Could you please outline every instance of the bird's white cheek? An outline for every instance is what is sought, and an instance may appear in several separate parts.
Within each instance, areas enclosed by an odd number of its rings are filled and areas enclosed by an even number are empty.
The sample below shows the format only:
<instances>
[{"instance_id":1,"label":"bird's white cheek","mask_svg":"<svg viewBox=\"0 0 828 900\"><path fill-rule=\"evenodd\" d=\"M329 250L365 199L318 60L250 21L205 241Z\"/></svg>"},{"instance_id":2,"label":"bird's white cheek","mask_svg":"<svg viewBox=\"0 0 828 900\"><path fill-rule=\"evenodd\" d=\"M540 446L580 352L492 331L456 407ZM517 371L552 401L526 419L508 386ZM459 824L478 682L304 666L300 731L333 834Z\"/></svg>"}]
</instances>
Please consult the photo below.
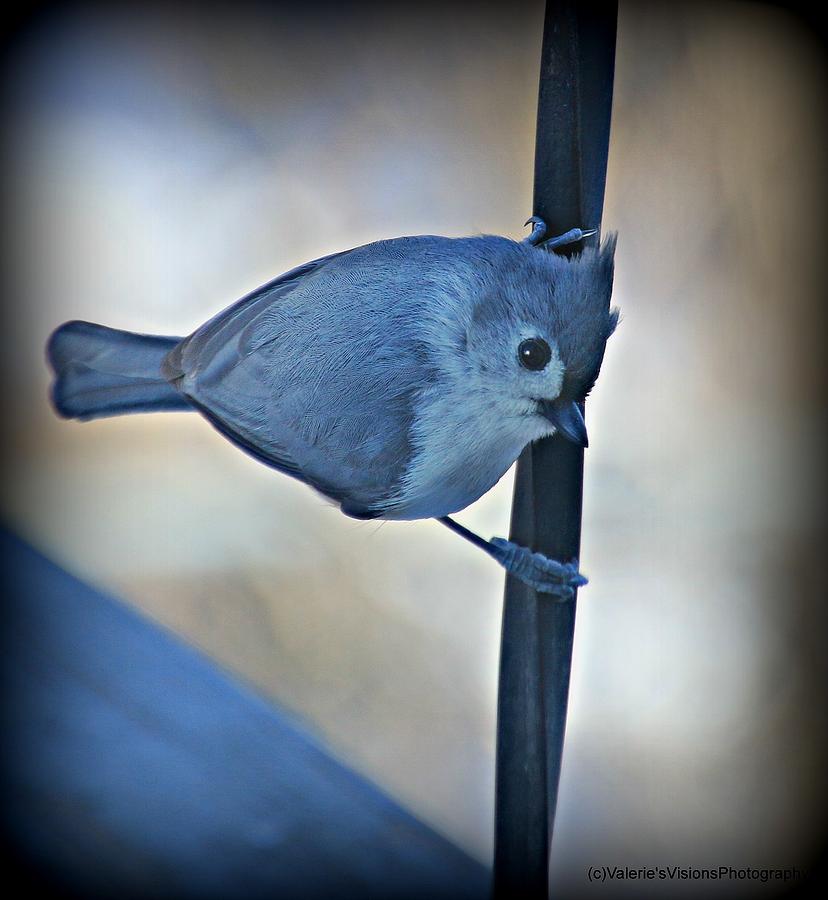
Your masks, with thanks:
<instances>
[{"instance_id":1,"label":"bird's white cheek","mask_svg":"<svg viewBox=\"0 0 828 900\"><path fill-rule=\"evenodd\" d=\"M555 355L547 366L546 370L542 373L536 396L546 399L555 399L560 393L562 388L564 376L564 368L559 358Z\"/></svg>"}]
</instances>

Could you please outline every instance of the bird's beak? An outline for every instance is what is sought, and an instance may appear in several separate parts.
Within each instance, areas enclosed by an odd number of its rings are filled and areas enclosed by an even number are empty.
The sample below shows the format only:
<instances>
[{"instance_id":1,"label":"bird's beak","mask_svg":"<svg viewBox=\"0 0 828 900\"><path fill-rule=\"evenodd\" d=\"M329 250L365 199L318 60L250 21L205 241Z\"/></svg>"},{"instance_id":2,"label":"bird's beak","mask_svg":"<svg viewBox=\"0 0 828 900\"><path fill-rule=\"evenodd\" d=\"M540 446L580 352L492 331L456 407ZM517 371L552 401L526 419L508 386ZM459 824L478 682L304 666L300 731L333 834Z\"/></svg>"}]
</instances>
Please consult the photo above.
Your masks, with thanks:
<instances>
[{"instance_id":1,"label":"bird's beak","mask_svg":"<svg viewBox=\"0 0 828 900\"><path fill-rule=\"evenodd\" d=\"M560 434L577 445L584 448L588 446L588 437L585 422L581 411L577 403L573 401L543 401L541 405L542 413L554 426Z\"/></svg>"}]
</instances>

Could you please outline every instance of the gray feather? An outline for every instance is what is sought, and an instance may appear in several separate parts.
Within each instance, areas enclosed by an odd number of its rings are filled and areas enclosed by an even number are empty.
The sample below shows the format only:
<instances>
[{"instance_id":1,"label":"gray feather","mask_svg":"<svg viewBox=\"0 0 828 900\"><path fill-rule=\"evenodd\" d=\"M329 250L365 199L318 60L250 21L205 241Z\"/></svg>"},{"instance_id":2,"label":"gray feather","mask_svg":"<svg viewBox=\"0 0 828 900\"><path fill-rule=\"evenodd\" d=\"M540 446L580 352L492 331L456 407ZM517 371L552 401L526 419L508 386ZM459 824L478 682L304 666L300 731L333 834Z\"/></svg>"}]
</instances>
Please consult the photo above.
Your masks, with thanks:
<instances>
[{"instance_id":1,"label":"gray feather","mask_svg":"<svg viewBox=\"0 0 828 900\"><path fill-rule=\"evenodd\" d=\"M56 376L51 389L51 398L54 408L62 417L86 420L128 413L190 410L191 406L182 395L169 384L161 373L161 361L181 339L177 337L167 337L136 334L81 321L72 321L60 326L52 335L47 346L47 358Z\"/></svg>"},{"instance_id":2,"label":"gray feather","mask_svg":"<svg viewBox=\"0 0 828 900\"><path fill-rule=\"evenodd\" d=\"M272 465L302 479L339 502L353 516L379 515L402 477L411 459L410 433L418 395L437 375L415 325L429 300L421 282L408 278L404 262L430 237L375 243L307 266L298 278L279 280L222 313L184 342L168 359L165 370L181 391L220 422L223 430L247 448L251 446ZM382 291L365 290L371 284L382 285Z\"/></svg>"}]
</instances>

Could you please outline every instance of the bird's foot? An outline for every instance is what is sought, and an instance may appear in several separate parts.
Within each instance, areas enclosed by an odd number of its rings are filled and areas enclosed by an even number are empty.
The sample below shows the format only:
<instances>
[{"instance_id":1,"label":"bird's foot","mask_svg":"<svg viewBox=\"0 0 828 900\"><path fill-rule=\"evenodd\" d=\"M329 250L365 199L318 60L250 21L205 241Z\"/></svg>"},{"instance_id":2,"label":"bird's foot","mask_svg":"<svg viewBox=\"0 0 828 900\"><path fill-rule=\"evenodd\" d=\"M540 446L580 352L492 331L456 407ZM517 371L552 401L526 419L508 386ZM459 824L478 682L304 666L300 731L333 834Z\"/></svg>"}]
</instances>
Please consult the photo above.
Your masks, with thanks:
<instances>
[{"instance_id":1,"label":"bird's foot","mask_svg":"<svg viewBox=\"0 0 828 900\"><path fill-rule=\"evenodd\" d=\"M524 225L533 224L532 232L524 239L522 243L547 249L553 249L573 243L596 234L597 228L588 229L574 228L556 237L546 239L547 226L544 220L537 216L532 216Z\"/></svg>"},{"instance_id":2,"label":"bird's foot","mask_svg":"<svg viewBox=\"0 0 828 900\"><path fill-rule=\"evenodd\" d=\"M579 573L577 560L567 563L561 563L502 538L495 537L489 542L494 551L490 554L512 575L539 592L553 595L561 601L573 600L576 589L587 584L587 579Z\"/></svg>"},{"instance_id":3,"label":"bird's foot","mask_svg":"<svg viewBox=\"0 0 828 900\"><path fill-rule=\"evenodd\" d=\"M532 231L527 237L523 239L522 243L527 244L532 246L536 246L542 242L546 235L547 231L547 226L544 220L537 216L532 216L523 224L526 225L532 224Z\"/></svg>"}]
</instances>

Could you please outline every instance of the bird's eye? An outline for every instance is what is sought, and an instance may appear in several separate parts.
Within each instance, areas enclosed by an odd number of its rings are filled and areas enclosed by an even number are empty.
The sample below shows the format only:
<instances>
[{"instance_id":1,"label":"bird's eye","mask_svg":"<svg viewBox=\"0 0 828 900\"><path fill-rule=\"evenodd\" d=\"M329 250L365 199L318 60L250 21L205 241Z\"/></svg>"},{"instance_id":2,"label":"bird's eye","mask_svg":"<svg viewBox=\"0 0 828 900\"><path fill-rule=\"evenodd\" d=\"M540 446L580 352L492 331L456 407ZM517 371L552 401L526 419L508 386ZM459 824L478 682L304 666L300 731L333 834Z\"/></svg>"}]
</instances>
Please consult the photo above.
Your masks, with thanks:
<instances>
[{"instance_id":1,"label":"bird's eye","mask_svg":"<svg viewBox=\"0 0 828 900\"><path fill-rule=\"evenodd\" d=\"M531 338L522 341L518 348L518 358L522 366L531 371L539 371L545 368L551 358L551 350L547 342L540 338Z\"/></svg>"}]
</instances>

